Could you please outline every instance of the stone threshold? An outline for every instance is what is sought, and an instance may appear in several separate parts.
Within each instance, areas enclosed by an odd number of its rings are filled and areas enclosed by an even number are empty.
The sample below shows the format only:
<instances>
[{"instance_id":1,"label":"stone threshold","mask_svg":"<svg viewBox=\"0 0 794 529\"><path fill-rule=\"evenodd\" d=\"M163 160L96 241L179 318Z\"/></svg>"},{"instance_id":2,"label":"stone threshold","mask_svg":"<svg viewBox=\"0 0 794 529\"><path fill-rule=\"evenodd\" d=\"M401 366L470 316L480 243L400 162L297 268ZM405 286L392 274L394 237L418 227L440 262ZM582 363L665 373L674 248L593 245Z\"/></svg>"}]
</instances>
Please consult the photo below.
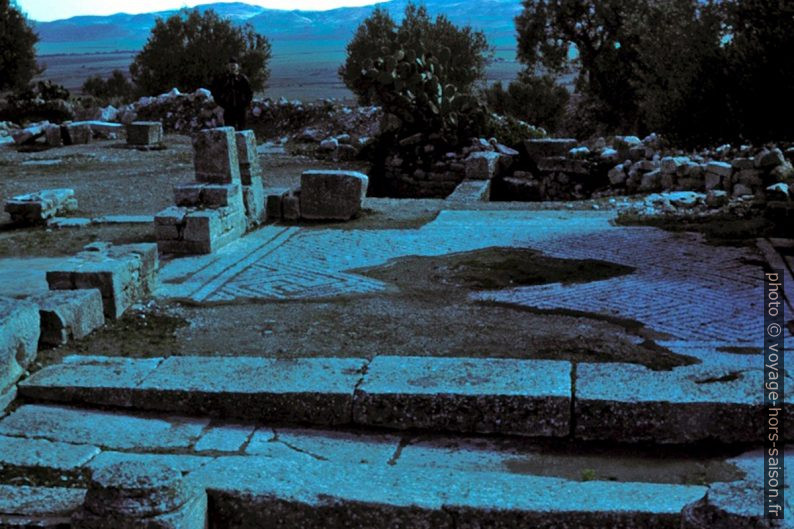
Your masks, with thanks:
<instances>
[{"instance_id":1,"label":"stone threshold","mask_svg":"<svg viewBox=\"0 0 794 529\"><path fill-rule=\"evenodd\" d=\"M133 359L115 357L73 356L39 371L19 384L19 395L28 402L58 402L215 418L261 421L269 423L321 426L353 426L399 430L491 434L628 443L682 444L712 442L727 444L758 444L762 438L762 369L701 364L679 367L671 371L654 371L634 364L572 364L566 361L426 357L324 358L184 357Z\"/></svg>"}]
</instances>

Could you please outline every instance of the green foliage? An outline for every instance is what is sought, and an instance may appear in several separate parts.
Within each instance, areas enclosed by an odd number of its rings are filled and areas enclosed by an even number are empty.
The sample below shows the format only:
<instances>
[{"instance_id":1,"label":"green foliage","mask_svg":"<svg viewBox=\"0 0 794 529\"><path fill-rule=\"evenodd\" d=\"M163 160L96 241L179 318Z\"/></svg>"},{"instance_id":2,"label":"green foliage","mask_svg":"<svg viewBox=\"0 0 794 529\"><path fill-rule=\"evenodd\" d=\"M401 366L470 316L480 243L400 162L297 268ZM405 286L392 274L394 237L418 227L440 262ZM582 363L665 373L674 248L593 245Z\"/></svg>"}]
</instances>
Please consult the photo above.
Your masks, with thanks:
<instances>
[{"instance_id":1,"label":"green foliage","mask_svg":"<svg viewBox=\"0 0 794 529\"><path fill-rule=\"evenodd\" d=\"M114 99L123 101L127 101L132 97L134 88L131 82L127 79L122 71L114 69L109 78L104 79L100 76L90 76L84 83L82 87L83 92L101 101L106 102Z\"/></svg>"},{"instance_id":2,"label":"green foliage","mask_svg":"<svg viewBox=\"0 0 794 529\"><path fill-rule=\"evenodd\" d=\"M0 110L0 119L13 121L19 123L46 120L53 122L59 122L74 119L74 111L69 101L70 95L69 91L61 85L55 84L48 80L29 85L25 89L9 95L6 99L5 105Z\"/></svg>"},{"instance_id":3,"label":"green foliage","mask_svg":"<svg viewBox=\"0 0 794 529\"><path fill-rule=\"evenodd\" d=\"M523 149L523 142L528 139L534 139L546 137L547 133L545 129L535 126L511 116L506 116L492 113L489 117L485 132L485 136L497 138L499 142L518 150Z\"/></svg>"},{"instance_id":4,"label":"green foliage","mask_svg":"<svg viewBox=\"0 0 794 529\"><path fill-rule=\"evenodd\" d=\"M551 75L535 76L524 70L519 75L517 79L511 82L506 89L498 82L484 91L484 96L490 110L499 114L515 118L549 130L557 130L561 124L570 98L567 90L555 82Z\"/></svg>"},{"instance_id":5,"label":"green foliage","mask_svg":"<svg viewBox=\"0 0 794 529\"><path fill-rule=\"evenodd\" d=\"M361 85L366 91L368 99L381 106L387 117L386 133L391 133L399 142L418 135L436 143L457 147L466 138L477 135L486 127L486 108L471 94L459 89L448 80L454 77L457 66L449 61L450 49L442 49L439 57L424 52L422 42L407 44L396 52L365 62Z\"/></svg>"},{"instance_id":6,"label":"green foliage","mask_svg":"<svg viewBox=\"0 0 794 529\"><path fill-rule=\"evenodd\" d=\"M445 82L454 84L460 92L469 92L476 81L484 77L485 69L493 54L483 33L468 26L459 28L442 15L431 21L425 7L418 7L410 3L406 7L401 25L397 25L385 9L379 8L357 28L355 35L347 47L347 58L339 70L340 77L348 88L356 94L362 104L370 104L374 102L370 97L369 83L364 77L364 73L377 59L393 56L400 50L413 49L420 55L432 56L446 72Z\"/></svg>"},{"instance_id":7,"label":"green foliage","mask_svg":"<svg viewBox=\"0 0 794 529\"><path fill-rule=\"evenodd\" d=\"M141 93L151 95L167 91L174 87L186 92L202 87L209 88L214 77L223 72L230 57L237 57L242 71L248 78L254 91L263 89L269 76L268 62L271 56L271 47L267 38L255 32L252 26L235 27L231 21L223 19L214 11L208 10L201 14L197 9L189 10L185 9L165 20L158 19L144 48L135 58L130 68L132 78Z\"/></svg>"},{"instance_id":8,"label":"green foliage","mask_svg":"<svg viewBox=\"0 0 794 529\"><path fill-rule=\"evenodd\" d=\"M0 0L0 91L24 89L35 75L43 71L36 62L35 51L34 47L39 38L30 26L22 12L8 0Z\"/></svg>"}]
</instances>

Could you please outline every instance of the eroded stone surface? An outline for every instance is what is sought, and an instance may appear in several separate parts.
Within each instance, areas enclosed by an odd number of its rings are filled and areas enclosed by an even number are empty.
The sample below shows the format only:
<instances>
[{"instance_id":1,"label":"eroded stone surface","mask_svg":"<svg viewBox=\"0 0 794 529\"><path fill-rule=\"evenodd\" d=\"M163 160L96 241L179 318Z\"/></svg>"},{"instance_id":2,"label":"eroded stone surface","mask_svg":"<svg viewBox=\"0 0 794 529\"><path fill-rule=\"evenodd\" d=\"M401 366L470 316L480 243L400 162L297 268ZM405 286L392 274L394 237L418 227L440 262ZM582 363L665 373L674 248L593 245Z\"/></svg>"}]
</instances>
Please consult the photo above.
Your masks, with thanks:
<instances>
[{"instance_id":1,"label":"eroded stone surface","mask_svg":"<svg viewBox=\"0 0 794 529\"><path fill-rule=\"evenodd\" d=\"M97 289L78 289L67 291L50 291L30 297L28 301L35 303L39 308L41 320L41 333L39 343L44 346L56 346L64 344L73 339L81 339L105 324L101 292Z\"/></svg>"},{"instance_id":2,"label":"eroded stone surface","mask_svg":"<svg viewBox=\"0 0 794 529\"><path fill-rule=\"evenodd\" d=\"M37 306L29 302L8 298L0 297L0 395L6 393L12 385L16 382L36 356L37 348L40 332L40 318Z\"/></svg>"},{"instance_id":3,"label":"eroded stone surface","mask_svg":"<svg viewBox=\"0 0 794 529\"><path fill-rule=\"evenodd\" d=\"M142 146L153 146L162 143L164 135L162 123L155 121L150 122L139 121L130 123L126 128L127 136L127 142L129 145Z\"/></svg>"},{"instance_id":4,"label":"eroded stone surface","mask_svg":"<svg viewBox=\"0 0 794 529\"><path fill-rule=\"evenodd\" d=\"M5 211L10 215L13 222L24 224L39 224L44 223L50 218L77 208L77 200L74 195L74 190L64 188L60 189L50 189L24 195L15 196L5 202Z\"/></svg>"},{"instance_id":5,"label":"eroded stone surface","mask_svg":"<svg viewBox=\"0 0 794 529\"><path fill-rule=\"evenodd\" d=\"M165 410L230 418L252 419L275 422L284 421L317 424L345 424L350 422L353 390L359 379L364 360L352 358L318 358L278 359L243 357L170 357L146 378L135 393L134 405L142 409Z\"/></svg>"},{"instance_id":6,"label":"eroded stone surface","mask_svg":"<svg viewBox=\"0 0 794 529\"><path fill-rule=\"evenodd\" d=\"M42 439L29 439L0 435L0 466L6 466L53 469L67 471L75 470L83 465L99 454L100 450L95 446L54 442Z\"/></svg>"},{"instance_id":7,"label":"eroded stone surface","mask_svg":"<svg viewBox=\"0 0 794 529\"><path fill-rule=\"evenodd\" d=\"M645 367L631 364L578 364L576 381L576 438L590 440L620 439L631 442L679 443L712 440L728 443L753 442L763 438L763 402L758 396L759 388L763 387L763 369L733 368L723 365L698 365L679 367L669 371L653 371Z\"/></svg>"},{"instance_id":8,"label":"eroded stone surface","mask_svg":"<svg viewBox=\"0 0 794 529\"><path fill-rule=\"evenodd\" d=\"M253 426L227 424L212 427L206 432L202 436L196 444L194 448L197 452L239 452L246 444L254 433L255 427Z\"/></svg>"},{"instance_id":9,"label":"eroded stone surface","mask_svg":"<svg viewBox=\"0 0 794 529\"><path fill-rule=\"evenodd\" d=\"M207 129L196 132L193 136L194 163L196 180L200 182L218 183L218 184L241 183L240 172L234 128L230 127L221 127L213 129Z\"/></svg>"},{"instance_id":10,"label":"eroded stone surface","mask_svg":"<svg viewBox=\"0 0 794 529\"><path fill-rule=\"evenodd\" d=\"M206 419L193 419L174 417L161 418L132 416L116 413L70 408L58 406L32 405L23 405L0 422L0 434L17 437L38 438L71 443L88 444L114 449L135 450L162 450L187 448L195 442L208 422Z\"/></svg>"},{"instance_id":11,"label":"eroded stone surface","mask_svg":"<svg viewBox=\"0 0 794 529\"><path fill-rule=\"evenodd\" d=\"M360 209L362 200L366 195L369 180L367 176L361 173L349 171L312 170L302 173L300 196L300 216L305 219L316 220L348 220L355 216Z\"/></svg>"},{"instance_id":12,"label":"eroded stone surface","mask_svg":"<svg viewBox=\"0 0 794 529\"><path fill-rule=\"evenodd\" d=\"M86 403L95 405L128 406L132 405L132 391L164 360L160 358L134 359L120 357L68 356L61 363L46 367L20 383L21 394L27 398L68 403Z\"/></svg>"},{"instance_id":13,"label":"eroded stone surface","mask_svg":"<svg viewBox=\"0 0 794 529\"><path fill-rule=\"evenodd\" d=\"M0 524L4 515L33 516L67 516L81 505L86 493L85 489L69 488L55 488L20 486L15 486L0 484Z\"/></svg>"},{"instance_id":14,"label":"eroded stone surface","mask_svg":"<svg viewBox=\"0 0 794 529\"><path fill-rule=\"evenodd\" d=\"M486 433L508 433L535 436L565 436L569 433L571 382L571 364L562 361L409 357L376 357L369 366L363 382L357 390L354 406L354 420L357 424L405 429L420 428Z\"/></svg>"}]
</instances>

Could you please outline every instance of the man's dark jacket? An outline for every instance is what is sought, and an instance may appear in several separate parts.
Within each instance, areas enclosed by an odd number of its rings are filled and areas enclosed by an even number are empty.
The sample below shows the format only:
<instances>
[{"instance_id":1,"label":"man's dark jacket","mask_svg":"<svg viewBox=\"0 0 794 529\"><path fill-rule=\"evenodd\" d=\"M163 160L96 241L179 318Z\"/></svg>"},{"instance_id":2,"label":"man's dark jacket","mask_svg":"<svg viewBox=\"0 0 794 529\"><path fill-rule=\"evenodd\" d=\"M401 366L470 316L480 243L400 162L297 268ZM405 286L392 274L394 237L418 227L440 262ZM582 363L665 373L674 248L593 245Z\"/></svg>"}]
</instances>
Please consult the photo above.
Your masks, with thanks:
<instances>
[{"instance_id":1,"label":"man's dark jacket","mask_svg":"<svg viewBox=\"0 0 794 529\"><path fill-rule=\"evenodd\" d=\"M226 110L239 111L246 109L251 102L253 97L253 93L248 78L242 74L234 75L230 73L226 73L214 80L211 90L214 99L216 103Z\"/></svg>"}]
</instances>

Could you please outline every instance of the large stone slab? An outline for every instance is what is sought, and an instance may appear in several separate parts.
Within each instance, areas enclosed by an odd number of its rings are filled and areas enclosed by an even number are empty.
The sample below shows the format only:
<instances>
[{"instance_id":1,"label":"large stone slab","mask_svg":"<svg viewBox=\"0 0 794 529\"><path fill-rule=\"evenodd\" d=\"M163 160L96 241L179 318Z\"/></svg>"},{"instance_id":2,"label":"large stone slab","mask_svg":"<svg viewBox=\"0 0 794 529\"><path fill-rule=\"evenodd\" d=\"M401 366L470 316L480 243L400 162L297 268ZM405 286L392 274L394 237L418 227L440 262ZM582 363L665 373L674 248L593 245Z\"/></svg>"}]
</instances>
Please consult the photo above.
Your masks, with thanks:
<instances>
[{"instance_id":1,"label":"large stone slab","mask_svg":"<svg viewBox=\"0 0 794 529\"><path fill-rule=\"evenodd\" d=\"M551 157L566 156L572 148L576 147L578 143L576 139L564 138L546 138L542 139L529 139L524 141L524 147L529 157L536 163L542 158Z\"/></svg>"},{"instance_id":2,"label":"large stone slab","mask_svg":"<svg viewBox=\"0 0 794 529\"><path fill-rule=\"evenodd\" d=\"M67 145L75 145L92 143L93 135L92 126L84 122L72 122L61 126L64 143Z\"/></svg>"},{"instance_id":3,"label":"large stone slab","mask_svg":"<svg viewBox=\"0 0 794 529\"><path fill-rule=\"evenodd\" d=\"M105 324L101 292L97 289L79 289L66 291L51 291L29 297L28 301L36 304L39 308L41 320L41 332L39 343L42 347L48 346L52 347L65 344L72 339L81 339Z\"/></svg>"},{"instance_id":4,"label":"large stone slab","mask_svg":"<svg viewBox=\"0 0 794 529\"><path fill-rule=\"evenodd\" d=\"M244 207L242 203L242 195L237 193L233 205L211 209L177 208L172 207L162 211L155 217L155 232L157 239L157 246L160 252L170 254L205 254L212 253L224 246L240 238L245 232L247 225Z\"/></svg>"},{"instance_id":5,"label":"large stone slab","mask_svg":"<svg viewBox=\"0 0 794 529\"><path fill-rule=\"evenodd\" d=\"M0 422L0 434L17 437L38 438L70 443L87 444L118 450L140 450L157 451L185 449L193 444L209 421L174 417L142 417L99 411L78 409L59 406L31 405L24 405Z\"/></svg>"},{"instance_id":6,"label":"large stone slab","mask_svg":"<svg viewBox=\"0 0 794 529\"><path fill-rule=\"evenodd\" d=\"M244 357L169 357L139 385L133 396L134 406L141 409L160 410L220 417L280 422L320 424L349 424L351 420L353 393L365 361L353 358L315 358L279 359Z\"/></svg>"},{"instance_id":7,"label":"large stone slab","mask_svg":"<svg viewBox=\"0 0 794 529\"><path fill-rule=\"evenodd\" d=\"M406 429L425 429L485 433L505 433L532 436L563 437L570 432L571 363L558 361L421 357L376 357L368 367L363 383L357 388L354 406L354 421L361 425Z\"/></svg>"},{"instance_id":8,"label":"large stone slab","mask_svg":"<svg viewBox=\"0 0 794 529\"><path fill-rule=\"evenodd\" d=\"M13 222L21 224L40 224L59 214L77 209L77 201L74 195L74 190L64 188L62 189L50 189L28 194L15 196L5 202L5 211L10 215Z\"/></svg>"},{"instance_id":9,"label":"large stone slab","mask_svg":"<svg viewBox=\"0 0 794 529\"><path fill-rule=\"evenodd\" d=\"M496 176L500 160L503 156L497 152L487 151L478 151L470 154L465 161L465 171L466 179L471 180L491 180Z\"/></svg>"},{"instance_id":10,"label":"large stone slab","mask_svg":"<svg viewBox=\"0 0 794 529\"><path fill-rule=\"evenodd\" d=\"M221 128L207 129L196 132L193 136L192 142L194 153L194 162L196 181L225 184L241 182L234 127L222 127Z\"/></svg>"},{"instance_id":11,"label":"large stone slab","mask_svg":"<svg viewBox=\"0 0 794 529\"><path fill-rule=\"evenodd\" d=\"M753 443L763 438L763 399L758 394L763 385L763 369L732 368L721 365L696 365L675 368L671 371L653 371L645 367L632 364L596 364L582 363L577 366L575 411L576 423L575 437L585 440L606 440L627 442L682 443L702 441L717 441L725 443Z\"/></svg>"},{"instance_id":12,"label":"large stone slab","mask_svg":"<svg viewBox=\"0 0 794 529\"><path fill-rule=\"evenodd\" d=\"M302 218L313 220L349 220L357 214L361 207L361 201L366 195L368 184L368 177L361 173L350 171L310 170L303 173L301 179L300 210Z\"/></svg>"},{"instance_id":13,"label":"large stone slab","mask_svg":"<svg viewBox=\"0 0 794 529\"><path fill-rule=\"evenodd\" d=\"M255 429L254 425L230 424L214 426L204 433L194 447L195 451L199 452L226 453L236 453L240 452L253 436Z\"/></svg>"},{"instance_id":14,"label":"large stone slab","mask_svg":"<svg viewBox=\"0 0 794 529\"><path fill-rule=\"evenodd\" d=\"M473 472L434 468L338 464L302 457L297 452L294 461L287 458L220 457L193 475L207 487L213 506L213 521L223 527L327 528L332 527L490 528L509 529L528 527L580 527L671 528L680 523L680 511L687 504L704 496L707 487L644 483L583 482L554 478L508 473Z\"/></svg>"},{"instance_id":15,"label":"large stone slab","mask_svg":"<svg viewBox=\"0 0 794 529\"><path fill-rule=\"evenodd\" d=\"M164 135L162 123L157 121L138 121L128 124L126 128L127 138L127 144L137 146L154 146L162 143Z\"/></svg>"},{"instance_id":16,"label":"large stone slab","mask_svg":"<svg viewBox=\"0 0 794 529\"><path fill-rule=\"evenodd\" d=\"M230 206L242 207L243 196L240 184L210 184L196 182L192 183L178 184L174 186L175 204L182 207L197 207L216 208Z\"/></svg>"},{"instance_id":17,"label":"large stone slab","mask_svg":"<svg viewBox=\"0 0 794 529\"><path fill-rule=\"evenodd\" d=\"M235 138L241 178L242 184L246 186L252 185L258 181L261 186L263 175L257 152L256 138L253 130L235 131Z\"/></svg>"},{"instance_id":18,"label":"large stone slab","mask_svg":"<svg viewBox=\"0 0 794 529\"><path fill-rule=\"evenodd\" d=\"M26 468L32 471L36 469L51 469L61 471L73 471L81 467L101 452L96 446L58 442L54 442L42 439L30 439L4 436L0 434L0 467L17 467Z\"/></svg>"},{"instance_id":19,"label":"large stone slab","mask_svg":"<svg viewBox=\"0 0 794 529\"><path fill-rule=\"evenodd\" d=\"M29 302L8 298L0 297L0 395L6 394L10 388L20 377L35 358L40 332L40 318L37 306Z\"/></svg>"},{"instance_id":20,"label":"large stone slab","mask_svg":"<svg viewBox=\"0 0 794 529\"><path fill-rule=\"evenodd\" d=\"M73 257L65 260L46 274L50 290L99 289L102 296L105 317L113 319L120 317L129 306L139 299L152 293L156 285L156 275L158 264L157 245L148 243L113 246L107 243L94 243Z\"/></svg>"},{"instance_id":21,"label":"large stone slab","mask_svg":"<svg viewBox=\"0 0 794 529\"><path fill-rule=\"evenodd\" d=\"M18 486L0 484L0 527L68 527L70 514L81 506L86 494L86 489Z\"/></svg>"},{"instance_id":22,"label":"large stone slab","mask_svg":"<svg viewBox=\"0 0 794 529\"><path fill-rule=\"evenodd\" d=\"M127 407L132 405L132 392L163 360L162 358L133 359L121 357L68 356L59 364L52 365L38 371L20 383L20 393L28 399L69 403L81 403L97 405Z\"/></svg>"}]
</instances>

